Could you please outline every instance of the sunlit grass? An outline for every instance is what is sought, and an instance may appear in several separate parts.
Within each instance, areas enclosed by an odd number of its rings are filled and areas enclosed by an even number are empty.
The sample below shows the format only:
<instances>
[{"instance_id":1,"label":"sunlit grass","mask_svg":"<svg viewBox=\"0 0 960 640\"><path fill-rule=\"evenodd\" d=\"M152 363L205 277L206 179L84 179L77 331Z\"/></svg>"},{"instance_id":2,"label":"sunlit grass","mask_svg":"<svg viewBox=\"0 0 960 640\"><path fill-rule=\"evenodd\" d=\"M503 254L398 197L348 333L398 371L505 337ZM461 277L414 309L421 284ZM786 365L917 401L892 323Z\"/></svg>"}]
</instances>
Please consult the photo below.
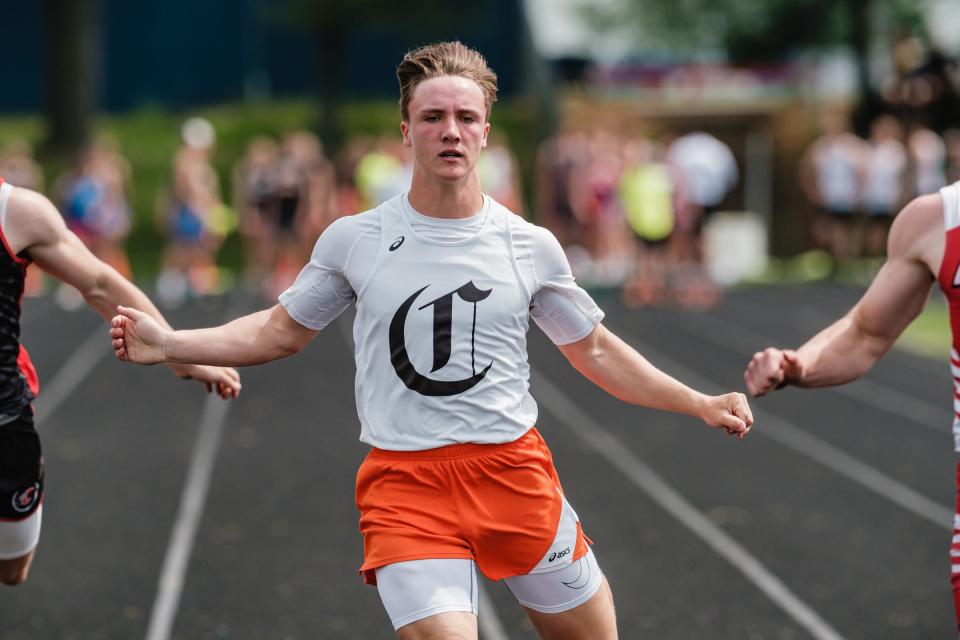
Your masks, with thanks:
<instances>
[{"instance_id":1,"label":"sunlit grass","mask_svg":"<svg viewBox=\"0 0 960 640\"><path fill-rule=\"evenodd\" d=\"M935 296L928 304L926 308L921 314L905 331L897 343L897 347L925 356L946 360L950 351L951 337L949 319L947 307L939 296Z\"/></svg>"}]
</instances>

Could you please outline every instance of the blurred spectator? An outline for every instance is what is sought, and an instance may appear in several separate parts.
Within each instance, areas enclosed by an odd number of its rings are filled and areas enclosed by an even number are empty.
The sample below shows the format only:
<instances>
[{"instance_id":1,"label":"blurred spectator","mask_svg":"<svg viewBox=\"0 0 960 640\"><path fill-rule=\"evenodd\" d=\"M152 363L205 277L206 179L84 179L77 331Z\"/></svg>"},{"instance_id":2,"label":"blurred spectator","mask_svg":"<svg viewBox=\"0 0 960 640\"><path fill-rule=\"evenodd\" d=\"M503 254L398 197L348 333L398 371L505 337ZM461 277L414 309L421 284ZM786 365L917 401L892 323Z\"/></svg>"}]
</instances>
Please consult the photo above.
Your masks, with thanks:
<instances>
[{"instance_id":1,"label":"blurred spectator","mask_svg":"<svg viewBox=\"0 0 960 640\"><path fill-rule=\"evenodd\" d=\"M703 240L703 228L711 215L717 211L729 192L735 187L739 179L739 173L734 155L726 144L709 133L697 131L682 135L671 142L667 152L667 161L679 171L689 207L689 214L679 219L687 223L678 225L674 238L674 252L679 263L675 273L674 282L675 293L681 305L696 308L710 308L720 300L720 289L710 278L704 263Z\"/></svg>"},{"instance_id":2,"label":"blurred spectator","mask_svg":"<svg viewBox=\"0 0 960 640\"><path fill-rule=\"evenodd\" d=\"M939 131L960 125L960 94L950 72L950 61L939 51L930 49L924 41L916 35L908 34L895 41L891 52L894 74L884 83L882 94L888 105L906 123L908 130L918 126Z\"/></svg>"},{"instance_id":3,"label":"blurred spectator","mask_svg":"<svg viewBox=\"0 0 960 640\"><path fill-rule=\"evenodd\" d=\"M34 159L32 146L28 141L22 138L11 138L0 152L0 175L7 182L15 186L21 187L36 191L42 192L44 187L44 177L43 170L39 163Z\"/></svg>"},{"instance_id":4,"label":"blurred spectator","mask_svg":"<svg viewBox=\"0 0 960 640\"><path fill-rule=\"evenodd\" d=\"M372 150L375 144L375 140L368 136L357 136L347 142L341 150L336 159L336 208L341 215L349 215L363 211L363 199L356 181L357 166L363 157Z\"/></svg>"},{"instance_id":5,"label":"blurred spectator","mask_svg":"<svg viewBox=\"0 0 960 640\"><path fill-rule=\"evenodd\" d=\"M960 180L960 128L955 128L946 130L943 137L946 149L947 157L947 183L951 184L956 181Z\"/></svg>"},{"instance_id":6,"label":"blurred spectator","mask_svg":"<svg viewBox=\"0 0 960 640\"><path fill-rule=\"evenodd\" d=\"M44 189L44 173L40 164L34 159L32 146L28 141L22 138L17 137L9 140L0 153L0 178L12 185L25 188L42 193ZM40 295L44 292L44 276L41 270L35 267L30 267L27 271L24 287L24 295L30 297Z\"/></svg>"},{"instance_id":7,"label":"blurred spectator","mask_svg":"<svg viewBox=\"0 0 960 640\"><path fill-rule=\"evenodd\" d=\"M358 162L355 169L355 181L361 200L361 211L375 207L396 195L407 191L410 187L413 170L412 160L408 149L393 136L385 136L378 139L376 143Z\"/></svg>"},{"instance_id":8,"label":"blurred spectator","mask_svg":"<svg viewBox=\"0 0 960 640\"><path fill-rule=\"evenodd\" d=\"M524 215L524 208L521 195L519 170L517 160L501 134L495 132L490 134L487 146L482 152L477 165L482 191L511 211L520 215Z\"/></svg>"},{"instance_id":9,"label":"blurred spectator","mask_svg":"<svg viewBox=\"0 0 960 640\"><path fill-rule=\"evenodd\" d=\"M569 199L574 216L578 223L583 244L589 255L591 263L581 266L581 274L584 279L599 285L612 285L622 283L632 269L632 246L624 220L618 189L621 173L623 169L622 144L618 138L603 130L596 130L588 136L586 147L580 150L583 155L583 163L570 175L569 188Z\"/></svg>"},{"instance_id":10,"label":"blurred spectator","mask_svg":"<svg viewBox=\"0 0 960 640\"><path fill-rule=\"evenodd\" d=\"M922 127L916 127L910 132L907 143L912 176L911 185L914 196L933 193L946 185L946 147L944 141L935 131Z\"/></svg>"},{"instance_id":11,"label":"blurred spectator","mask_svg":"<svg viewBox=\"0 0 960 640\"><path fill-rule=\"evenodd\" d=\"M245 154L235 165L233 170L234 206L239 218L239 229L245 248L247 281L249 286L259 289L272 271L269 244L266 240L268 226L271 220L276 217L277 200L276 195L276 167L279 150L275 141L267 137L257 137L250 141Z\"/></svg>"},{"instance_id":12,"label":"blurred spectator","mask_svg":"<svg viewBox=\"0 0 960 640\"><path fill-rule=\"evenodd\" d=\"M581 242L579 223L573 211L570 188L573 174L580 169L585 160L586 140L584 134L577 132L561 132L543 141L538 151L536 163L537 208L543 224L555 235L563 246L568 248ZM573 259L574 270L577 261Z\"/></svg>"},{"instance_id":13,"label":"blurred spectator","mask_svg":"<svg viewBox=\"0 0 960 640\"><path fill-rule=\"evenodd\" d=\"M59 177L55 186L56 198L69 229L77 235L95 256L115 269L129 280L132 274L124 243L131 229L132 213L128 200L131 178L131 167L117 148L116 142L108 138L102 138L79 153L70 169ZM62 284L57 291L57 301L65 308L78 308L84 303L76 289Z\"/></svg>"},{"instance_id":14,"label":"blurred spectator","mask_svg":"<svg viewBox=\"0 0 960 640\"><path fill-rule=\"evenodd\" d=\"M246 154L234 169L235 203L241 217L241 229L247 245L249 283L270 300L290 285L308 258L317 237L337 216L337 202L332 164L324 156L319 141L310 132L296 131L285 135L280 147L270 138L256 138L250 143Z\"/></svg>"},{"instance_id":15,"label":"blurred spectator","mask_svg":"<svg viewBox=\"0 0 960 640\"><path fill-rule=\"evenodd\" d=\"M870 256L883 256L885 252L886 238L893 217L905 203L907 198L907 173L908 161L906 149L901 141L902 129L896 118L885 114L872 122L865 163L862 203L866 217L865 239L865 252Z\"/></svg>"},{"instance_id":16,"label":"blurred spectator","mask_svg":"<svg viewBox=\"0 0 960 640\"><path fill-rule=\"evenodd\" d=\"M817 208L818 214L814 222L814 240L818 245L827 249L836 262L842 262L850 259L856 254L859 243L856 225L858 209L862 191L866 157L868 152L865 142L850 131L847 115L836 108L822 113L821 122L822 135L816 139L808 149L801 162L800 179L806 196Z\"/></svg>"},{"instance_id":17,"label":"blurred spectator","mask_svg":"<svg viewBox=\"0 0 960 640\"><path fill-rule=\"evenodd\" d=\"M622 300L629 308L664 304L668 293L668 282L667 245L676 226L679 191L679 182L674 169L663 162L655 145L647 139L640 138L628 142L624 153L625 161L618 188L626 220L636 240L635 255L632 272L623 287Z\"/></svg>"},{"instance_id":18,"label":"blurred spectator","mask_svg":"<svg viewBox=\"0 0 960 640\"><path fill-rule=\"evenodd\" d=\"M689 203L695 208L693 222L686 234L685 240L690 243L690 248L685 253L685 257L695 262L702 262L701 234L703 226L711 214L716 211L728 193L737 183L739 175L735 158L727 145L709 133L701 132L691 132L678 137L671 142L667 151L667 161L679 170L684 183Z\"/></svg>"},{"instance_id":19,"label":"blurred spectator","mask_svg":"<svg viewBox=\"0 0 960 640\"><path fill-rule=\"evenodd\" d=\"M306 178L306 199L305 213L299 233L302 258L298 269L310 254L317 238L340 214L338 203L335 169L332 163L324 154L322 145L315 135L307 131L296 131L285 136L284 151L289 152L299 165Z\"/></svg>"},{"instance_id":20,"label":"blurred spectator","mask_svg":"<svg viewBox=\"0 0 960 640\"><path fill-rule=\"evenodd\" d=\"M176 153L172 170L172 188L166 202L159 203L157 214L160 224L168 234L168 243L164 253L162 269L157 285L157 294L161 302L170 306L180 304L188 294L203 296L213 293L219 285L219 276L214 257L224 238L234 225L233 212L226 207L222 200L218 175L209 161L215 139L214 127L205 119L194 117L184 122L181 132L183 144Z\"/></svg>"}]
</instances>

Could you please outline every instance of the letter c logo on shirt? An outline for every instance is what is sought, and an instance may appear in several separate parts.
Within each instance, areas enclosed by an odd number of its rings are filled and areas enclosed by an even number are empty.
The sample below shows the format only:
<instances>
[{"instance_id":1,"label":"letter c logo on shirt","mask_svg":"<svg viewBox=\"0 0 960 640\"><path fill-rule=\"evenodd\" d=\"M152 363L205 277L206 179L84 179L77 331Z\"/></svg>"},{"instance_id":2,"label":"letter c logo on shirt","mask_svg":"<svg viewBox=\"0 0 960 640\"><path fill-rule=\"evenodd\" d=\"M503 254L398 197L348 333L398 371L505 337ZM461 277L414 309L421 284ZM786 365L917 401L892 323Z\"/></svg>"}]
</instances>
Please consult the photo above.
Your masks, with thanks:
<instances>
[{"instance_id":1,"label":"letter c logo on shirt","mask_svg":"<svg viewBox=\"0 0 960 640\"><path fill-rule=\"evenodd\" d=\"M409 296L395 313L390 325L389 334L391 361L397 374L408 388L425 396L448 396L460 394L472 388L485 377L493 362L477 373L474 362L473 339L471 339L471 363L474 374L468 378L450 381L434 380L418 372L410 360L405 343L405 322L411 307L416 299L430 285L426 285ZM456 295L466 302L478 303L489 296L493 289L481 290L471 281L460 287L418 308L422 310L430 306L434 307L433 337L434 357L432 373L446 365L451 355L451 347L453 296ZM476 332L476 313L474 313L472 333Z\"/></svg>"}]
</instances>

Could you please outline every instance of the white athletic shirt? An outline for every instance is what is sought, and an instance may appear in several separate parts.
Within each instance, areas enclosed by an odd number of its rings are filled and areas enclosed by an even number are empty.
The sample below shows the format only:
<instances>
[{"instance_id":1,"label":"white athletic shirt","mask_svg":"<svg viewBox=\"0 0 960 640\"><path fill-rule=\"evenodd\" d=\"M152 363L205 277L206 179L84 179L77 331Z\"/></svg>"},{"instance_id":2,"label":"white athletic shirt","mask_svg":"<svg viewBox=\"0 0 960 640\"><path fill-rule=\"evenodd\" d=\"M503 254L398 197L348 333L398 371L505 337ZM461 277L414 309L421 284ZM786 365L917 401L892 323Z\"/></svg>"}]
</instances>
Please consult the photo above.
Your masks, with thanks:
<instances>
[{"instance_id":1,"label":"white athletic shirt","mask_svg":"<svg viewBox=\"0 0 960 640\"><path fill-rule=\"evenodd\" d=\"M530 394L526 336L531 317L556 345L568 344L586 337L603 318L603 312L575 282L562 249L551 232L527 222L486 196L480 213L466 219L443 219L423 216L412 209L404 193L369 211L337 220L319 237L311 259L292 286L279 297L290 316L305 327L320 330L333 320L356 298L357 312L353 332L357 370L355 387L362 442L387 450L422 450L458 443L504 443L520 438L537 420L537 405Z\"/></svg>"}]
</instances>

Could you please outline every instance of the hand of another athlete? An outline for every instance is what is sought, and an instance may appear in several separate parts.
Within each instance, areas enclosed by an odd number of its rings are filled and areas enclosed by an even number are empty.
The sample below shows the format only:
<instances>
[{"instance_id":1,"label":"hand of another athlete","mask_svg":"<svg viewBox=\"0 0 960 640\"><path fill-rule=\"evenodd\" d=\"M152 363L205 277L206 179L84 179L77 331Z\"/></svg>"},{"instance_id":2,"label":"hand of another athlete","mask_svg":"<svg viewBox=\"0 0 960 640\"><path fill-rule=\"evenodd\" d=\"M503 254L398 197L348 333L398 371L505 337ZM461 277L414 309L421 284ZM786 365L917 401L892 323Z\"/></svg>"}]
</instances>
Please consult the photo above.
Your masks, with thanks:
<instances>
[{"instance_id":1,"label":"hand of another athlete","mask_svg":"<svg viewBox=\"0 0 960 640\"><path fill-rule=\"evenodd\" d=\"M744 379L747 389L753 397L758 397L783 386L790 381L799 379L802 374L802 369L797 352L793 350L782 350L769 347L760 352L755 353L744 373Z\"/></svg>"},{"instance_id":2,"label":"hand of another athlete","mask_svg":"<svg viewBox=\"0 0 960 640\"><path fill-rule=\"evenodd\" d=\"M116 357L121 360L143 364L154 364L164 361L164 343L166 330L150 316L134 308L117 306L118 315L112 318L109 331Z\"/></svg>"},{"instance_id":3,"label":"hand of another athlete","mask_svg":"<svg viewBox=\"0 0 960 640\"><path fill-rule=\"evenodd\" d=\"M745 394L735 392L717 396L706 396L705 402L701 412L701 418L711 427L722 428L730 435L735 435L742 439L748 434L753 424L753 417Z\"/></svg>"},{"instance_id":4,"label":"hand of another athlete","mask_svg":"<svg viewBox=\"0 0 960 640\"><path fill-rule=\"evenodd\" d=\"M174 374L183 379L191 379L199 381L205 387L208 392L216 391L221 398L226 399L237 398L242 387L239 374L234 368L203 365L169 364Z\"/></svg>"}]
</instances>

